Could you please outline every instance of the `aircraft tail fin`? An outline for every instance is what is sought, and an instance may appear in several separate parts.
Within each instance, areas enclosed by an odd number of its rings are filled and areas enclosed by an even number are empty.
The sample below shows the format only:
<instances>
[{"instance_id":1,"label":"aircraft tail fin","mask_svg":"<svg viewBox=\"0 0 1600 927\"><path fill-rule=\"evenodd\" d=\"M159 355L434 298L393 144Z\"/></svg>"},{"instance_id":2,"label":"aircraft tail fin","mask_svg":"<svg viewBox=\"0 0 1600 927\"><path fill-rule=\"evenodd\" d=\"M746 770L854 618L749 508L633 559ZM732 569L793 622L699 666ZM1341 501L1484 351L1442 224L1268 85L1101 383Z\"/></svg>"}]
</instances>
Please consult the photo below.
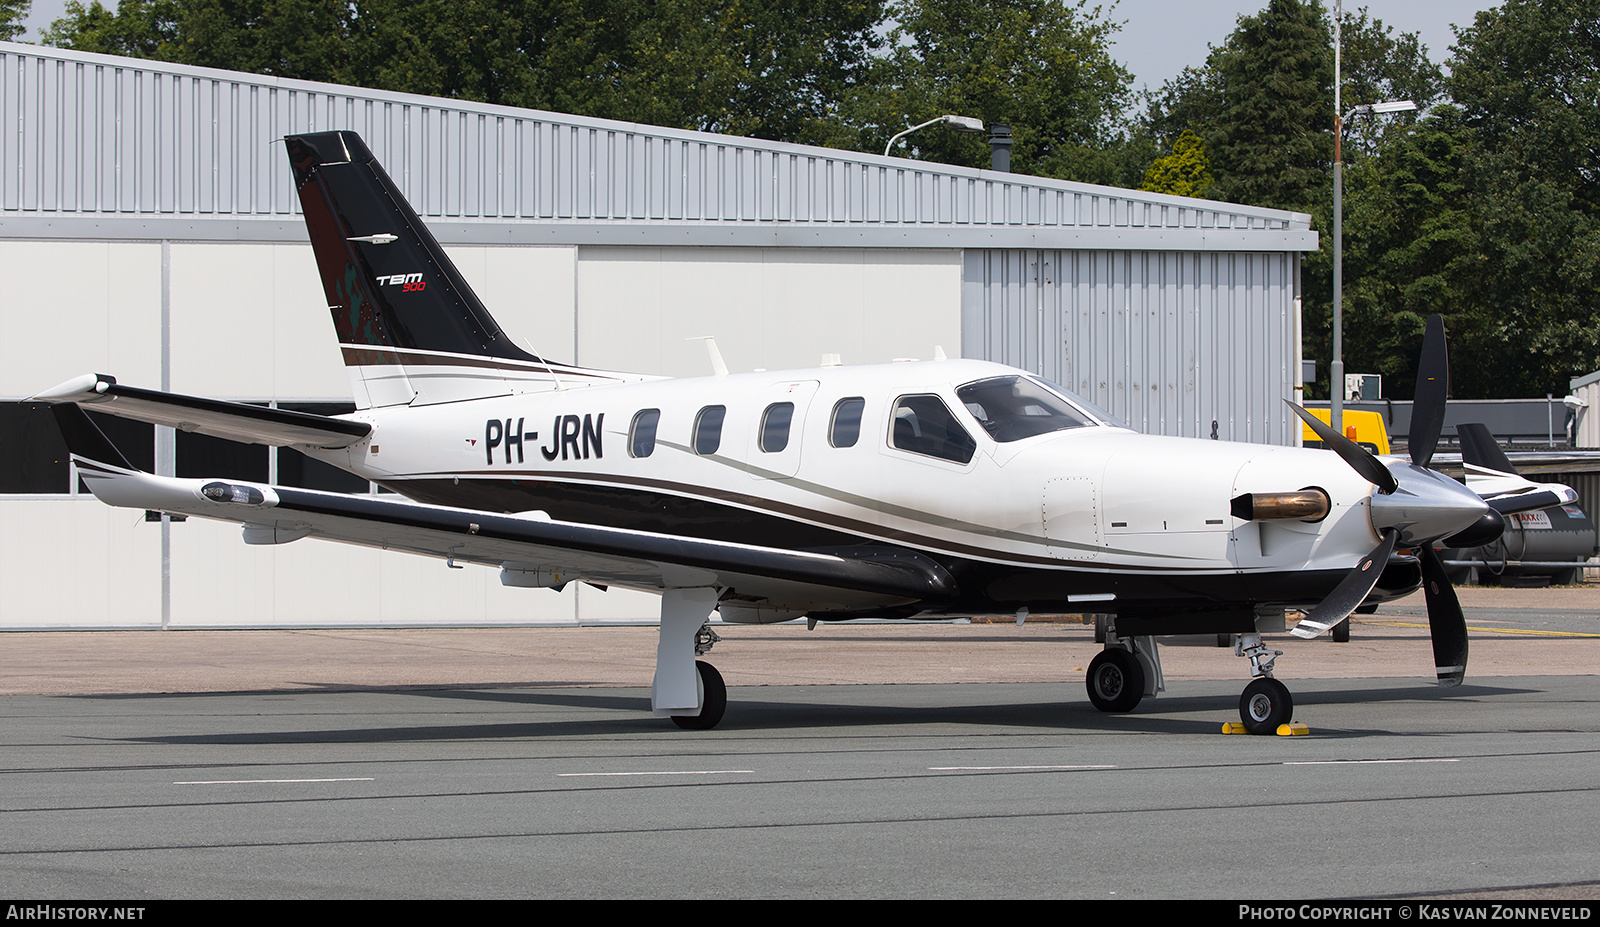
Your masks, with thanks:
<instances>
[{"instance_id":1,"label":"aircraft tail fin","mask_svg":"<svg viewBox=\"0 0 1600 927\"><path fill-rule=\"evenodd\" d=\"M326 297L359 407L444 402L560 387L562 379L594 383L596 372L549 362L515 345L490 314L360 137L352 131L335 131L289 136L284 140Z\"/></svg>"},{"instance_id":2,"label":"aircraft tail fin","mask_svg":"<svg viewBox=\"0 0 1600 927\"><path fill-rule=\"evenodd\" d=\"M1485 424L1477 423L1456 425L1462 451L1462 459L1464 464L1506 474L1520 475Z\"/></svg>"}]
</instances>

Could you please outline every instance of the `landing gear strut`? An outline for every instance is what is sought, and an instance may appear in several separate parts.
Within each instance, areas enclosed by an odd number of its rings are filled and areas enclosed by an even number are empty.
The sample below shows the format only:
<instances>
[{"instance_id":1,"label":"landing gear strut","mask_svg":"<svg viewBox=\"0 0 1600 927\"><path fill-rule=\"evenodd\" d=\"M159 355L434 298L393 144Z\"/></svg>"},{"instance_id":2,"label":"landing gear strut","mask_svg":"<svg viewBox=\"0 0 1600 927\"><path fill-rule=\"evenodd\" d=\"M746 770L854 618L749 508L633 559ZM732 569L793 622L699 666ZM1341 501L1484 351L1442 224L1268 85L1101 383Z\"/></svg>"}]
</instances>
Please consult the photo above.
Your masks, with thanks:
<instances>
[{"instance_id":1,"label":"landing gear strut","mask_svg":"<svg viewBox=\"0 0 1600 927\"><path fill-rule=\"evenodd\" d=\"M722 720L727 702L726 686L714 666L694 658L709 651L719 638L705 623L717 604L717 590L710 588L667 589L662 596L656 670L652 691L652 710L658 716L669 716L680 729L709 730Z\"/></svg>"}]
</instances>

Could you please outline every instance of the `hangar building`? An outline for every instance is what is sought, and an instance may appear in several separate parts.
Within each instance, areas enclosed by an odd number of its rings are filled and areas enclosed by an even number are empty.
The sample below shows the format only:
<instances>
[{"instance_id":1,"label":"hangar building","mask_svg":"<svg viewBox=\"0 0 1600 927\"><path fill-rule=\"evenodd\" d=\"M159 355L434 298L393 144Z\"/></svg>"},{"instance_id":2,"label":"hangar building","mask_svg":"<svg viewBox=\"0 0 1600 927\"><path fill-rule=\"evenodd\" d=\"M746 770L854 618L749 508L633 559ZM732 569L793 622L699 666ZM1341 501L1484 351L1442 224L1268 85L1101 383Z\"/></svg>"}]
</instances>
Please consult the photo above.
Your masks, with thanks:
<instances>
[{"instance_id":1,"label":"hangar building","mask_svg":"<svg viewBox=\"0 0 1600 927\"><path fill-rule=\"evenodd\" d=\"M703 344L685 339L712 334L732 369L813 367L829 353L851 365L955 353L1009 363L1045 375L1149 432L1282 444L1298 442L1299 429L1281 400L1295 396L1299 374L1299 257L1317 242L1303 214L839 151L0 42L0 591L0 628L509 624L654 619L654 597L569 586L563 593L500 588L496 572L313 541L247 548L230 524L149 522L91 499L70 471L51 418L25 397L80 373L104 372L127 384L320 412L349 410L349 392L279 138L289 133L351 128L362 135L506 330L536 353L582 365L678 376L711 372ZM217 475L363 493L372 487L288 451L250 447L114 420L116 439L136 463L179 476Z\"/></svg>"}]
</instances>

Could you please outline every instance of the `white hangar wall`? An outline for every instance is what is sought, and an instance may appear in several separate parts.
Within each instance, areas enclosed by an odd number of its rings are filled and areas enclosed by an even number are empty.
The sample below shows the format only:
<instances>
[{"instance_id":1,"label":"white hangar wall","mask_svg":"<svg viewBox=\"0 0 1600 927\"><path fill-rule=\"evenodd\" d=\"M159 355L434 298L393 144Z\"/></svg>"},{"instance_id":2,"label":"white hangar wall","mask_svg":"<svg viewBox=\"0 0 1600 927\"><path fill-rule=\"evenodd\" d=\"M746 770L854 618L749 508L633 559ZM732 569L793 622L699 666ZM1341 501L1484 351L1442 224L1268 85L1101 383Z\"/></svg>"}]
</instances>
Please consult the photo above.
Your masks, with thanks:
<instances>
[{"instance_id":1,"label":"white hangar wall","mask_svg":"<svg viewBox=\"0 0 1600 927\"><path fill-rule=\"evenodd\" d=\"M1316 246L1306 215L850 153L0 42L0 395L0 413L16 413L30 393L91 369L133 384L252 402L329 404L349 397L278 137L344 127L360 131L508 332L531 351L585 365L667 375L703 375L710 367L703 344L684 339L712 334L733 369L807 367L831 353L854 365L945 351L1013 363L1060 381L1147 431L1218 437L1291 444L1299 437L1283 404L1297 377L1299 253ZM193 521L162 526L80 495L65 471L21 491L0 487L0 628L522 624L654 619L654 597L571 586L562 592L502 588L494 571L310 541L270 548L243 546L236 527ZM181 440L156 428L136 438L160 473L184 466ZM42 434L0 430L0 460ZM292 451L267 455L267 476L284 477Z\"/></svg>"}]
</instances>

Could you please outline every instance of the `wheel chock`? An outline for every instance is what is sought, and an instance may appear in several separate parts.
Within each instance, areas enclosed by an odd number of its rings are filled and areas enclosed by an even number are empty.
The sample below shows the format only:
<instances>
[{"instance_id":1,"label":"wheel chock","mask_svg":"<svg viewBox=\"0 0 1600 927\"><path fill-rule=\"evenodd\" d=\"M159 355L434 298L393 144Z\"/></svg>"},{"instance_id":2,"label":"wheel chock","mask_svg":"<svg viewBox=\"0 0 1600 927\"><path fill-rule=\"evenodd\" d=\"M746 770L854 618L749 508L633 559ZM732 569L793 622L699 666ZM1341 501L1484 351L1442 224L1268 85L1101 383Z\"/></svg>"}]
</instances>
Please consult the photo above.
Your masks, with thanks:
<instances>
[{"instance_id":1,"label":"wheel chock","mask_svg":"<svg viewBox=\"0 0 1600 927\"><path fill-rule=\"evenodd\" d=\"M1222 725L1222 734L1249 734L1248 728L1242 722L1229 722Z\"/></svg>"},{"instance_id":2,"label":"wheel chock","mask_svg":"<svg viewBox=\"0 0 1600 927\"><path fill-rule=\"evenodd\" d=\"M1276 732L1277 736L1295 736L1310 735L1310 730L1306 724L1295 722L1291 722L1279 726Z\"/></svg>"}]
</instances>

